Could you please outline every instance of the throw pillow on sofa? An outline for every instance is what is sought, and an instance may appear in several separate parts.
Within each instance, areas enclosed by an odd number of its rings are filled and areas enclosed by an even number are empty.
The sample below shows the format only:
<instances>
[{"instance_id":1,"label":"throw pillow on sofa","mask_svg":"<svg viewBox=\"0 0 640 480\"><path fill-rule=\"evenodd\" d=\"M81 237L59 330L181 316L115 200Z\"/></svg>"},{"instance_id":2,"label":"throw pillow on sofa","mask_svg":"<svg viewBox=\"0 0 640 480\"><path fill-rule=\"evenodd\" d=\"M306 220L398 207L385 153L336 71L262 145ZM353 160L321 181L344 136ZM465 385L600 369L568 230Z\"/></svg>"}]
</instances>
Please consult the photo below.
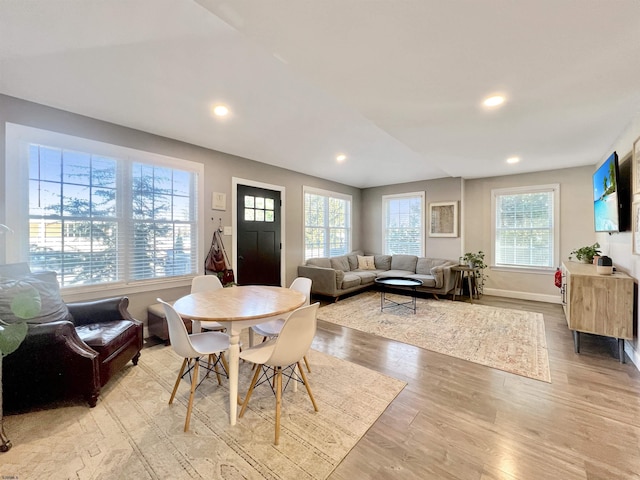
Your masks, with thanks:
<instances>
[{"instance_id":1,"label":"throw pillow on sofa","mask_svg":"<svg viewBox=\"0 0 640 480\"><path fill-rule=\"evenodd\" d=\"M18 279L4 279L0 285L0 319L7 323L18 323L24 321L13 313L11 306L15 299L25 295L31 295L34 288L40 296L40 312L29 318L28 323L32 324L47 323L53 321L65 320L72 321L73 318L61 297L55 272L40 272L26 275Z\"/></svg>"},{"instance_id":2,"label":"throw pillow on sofa","mask_svg":"<svg viewBox=\"0 0 640 480\"><path fill-rule=\"evenodd\" d=\"M375 270L376 266L375 267L374 256L363 256L359 255L357 256L358 262L358 266L357 268L361 270Z\"/></svg>"}]
</instances>

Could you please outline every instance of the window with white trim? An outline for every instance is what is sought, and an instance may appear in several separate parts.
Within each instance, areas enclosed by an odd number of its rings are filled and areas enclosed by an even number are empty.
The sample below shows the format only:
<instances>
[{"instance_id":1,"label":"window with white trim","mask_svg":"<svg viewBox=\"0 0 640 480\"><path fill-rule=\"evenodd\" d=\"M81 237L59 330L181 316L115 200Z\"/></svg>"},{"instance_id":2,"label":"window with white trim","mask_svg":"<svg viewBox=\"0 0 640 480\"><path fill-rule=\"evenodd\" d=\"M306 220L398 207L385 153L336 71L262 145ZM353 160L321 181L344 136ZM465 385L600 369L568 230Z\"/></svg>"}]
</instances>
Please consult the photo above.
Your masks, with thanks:
<instances>
[{"instance_id":1,"label":"window with white trim","mask_svg":"<svg viewBox=\"0 0 640 480\"><path fill-rule=\"evenodd\" d=\"M554 269L557 263L559 247L559 184L492 190L492 212L494 255L494 265L501 267L516 267Z\"/></svg>"},{"instance_id":2,"label":"window with white trim","mask_svg":"<svg viewBox=\"0 0 640 480\"><path fill-rule=\"evenodd\" d=\"M7 210L7 217L22 244L6 254L17 261L28 261L32 270L52 270L57 272L62 287L81 287L100 284L131 284L135 282L173 278L196 274L200 263L202 210L199 194L202 190L203 165L196 163L32 128L8 124L7 129L7 179L7 190L17 190L17 203Z\"/></svg>"},{"instance_id":3,"label":"window with white trim","mask_svg":"<svg viewBox=\"0 0 640 480\"><path fill-rule=\"evenodd\" d=\"M312 258L344 255L351 251L351 212L352 196L313 188L304 186L303 190L304 198L304 251L305 259Z\"/></svg>"},{"instance_id":4,"label":"window with white trim","mask_svg":"<svg viewBox=\"0 0 640 480\"><path fill-rule=\"evenodd\" d=\"M419 256L423 255L425 236L425 192L413 192L404 194L390 195L383 195L382 200L383 224L383 253L388 255L399 254L406 254Z\"/></svg>"}]
</instances>

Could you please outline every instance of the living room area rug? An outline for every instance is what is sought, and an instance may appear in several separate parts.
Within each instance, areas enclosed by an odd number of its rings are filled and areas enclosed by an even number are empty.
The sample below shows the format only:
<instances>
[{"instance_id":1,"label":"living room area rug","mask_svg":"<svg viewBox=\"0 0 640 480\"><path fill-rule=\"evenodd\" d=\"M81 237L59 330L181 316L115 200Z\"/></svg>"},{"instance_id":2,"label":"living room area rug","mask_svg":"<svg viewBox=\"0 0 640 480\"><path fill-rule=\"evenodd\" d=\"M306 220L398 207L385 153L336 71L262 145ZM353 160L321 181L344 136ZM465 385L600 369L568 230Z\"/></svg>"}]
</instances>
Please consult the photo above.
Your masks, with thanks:
<instances>
[{"instance_id":1,"label":"living room area rug","mask_svg":"<svg viewBox=\"0 0 640 480\"><path fill-rule=\"evenodd\" d=\"M183 431L189 392L188 377L182 381L172 406L168 402L182 359L169 347L159 345L143 350L138 366L129 365L105 387L95 409L79 403L5 417L5 428L13 444L9 452L0 454L0 477L26 479L110 479L114 478L155 479L325 479L355 445L404 387L406 383L354 364L313 350L307 355L313 372L306 374L320 411L315 412L305 389L301 384L295 392L290 384L283 395L280 446L274 446L275 396L267 384L256 388L244 416L233 426L229 425L228 382L225 378L219 387L214 375L204 381L196 391L189 433ZM241 362L239 388L242 396L246 393L252 372L250 364Z\"/></svg>"},{"instance_id":2,"label":"living room area rug","mask_svg":"<svg viewBox=\"0 0 640 480\"><path fill-rule=\"evenodd\" d=\"M454 301L417 298L417 313L404 307L387 308L381 313L380 292L368 291L319 308L318 319L405 343L436 352L545 382L551 382L543 315L538 313L522 311ZM410 297L387 293L387 298L395 298L398 302L407 301Z\"/></svg>"}]
</instances>

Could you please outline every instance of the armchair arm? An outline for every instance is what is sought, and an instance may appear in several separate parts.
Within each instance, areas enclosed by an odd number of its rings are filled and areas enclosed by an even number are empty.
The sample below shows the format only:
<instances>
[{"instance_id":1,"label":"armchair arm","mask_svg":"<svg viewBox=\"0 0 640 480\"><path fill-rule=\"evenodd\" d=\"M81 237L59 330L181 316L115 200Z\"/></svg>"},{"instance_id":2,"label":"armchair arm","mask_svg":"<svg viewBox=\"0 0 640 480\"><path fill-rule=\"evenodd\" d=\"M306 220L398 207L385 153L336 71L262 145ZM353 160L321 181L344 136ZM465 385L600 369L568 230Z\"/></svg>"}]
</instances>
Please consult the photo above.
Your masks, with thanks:
<instances>
[{"instance_id":1,"label":"armchair arm","mask_svg":"<svg viewBox=\"0 0 640 480\"><path fill-rule=\"evenodd\" d=\"M337 288L338 279L337 276L337 271L331 268L311 266L304 265L306 266L298 266L298 276L310 278L312 281L312 293L323 295L334 296L338 295Z\"/></svg>"},{"instance_id":2,"label":"armchair arm","mask_svg":"<svg viewBox=\"0 0 640 480\"><path fill-rule=\"evenodd\" d=\"M135 320L128 311L129 301L127 297L115 297L111 298L85 302L76 302L68 303L67 306L74 319L75 326L78 326L101 322L117 321L125 319L130 320Z\"/></svg>"},{"instance_id":3,"label":"armchair arm","mask_svg":"<svg viewBox=\"0 0 640 480\"><path fill-rule=\"evenodd\" d=\"M450 268L456 264L453 263L449 265L442 266L443 272L443 287L447 294L455 288L455 276Z\"/></svg>"},{"instance_id":4,"label":"armchair arm","mask_svg":"<svg viewBox=\"0 0 640 480\"><path fill-rule=\"evenodd\" d=\"M98 357L98 353L81 340L77 334L75 327L70 321L57 321L41 324L29 324L29 329L25 341L21 344L20 349L28 349L32 347L45 348L50 348L52 344L59 344L64 346L64 348L82 357L93 359Z\"/></svg>"}]
</instances>

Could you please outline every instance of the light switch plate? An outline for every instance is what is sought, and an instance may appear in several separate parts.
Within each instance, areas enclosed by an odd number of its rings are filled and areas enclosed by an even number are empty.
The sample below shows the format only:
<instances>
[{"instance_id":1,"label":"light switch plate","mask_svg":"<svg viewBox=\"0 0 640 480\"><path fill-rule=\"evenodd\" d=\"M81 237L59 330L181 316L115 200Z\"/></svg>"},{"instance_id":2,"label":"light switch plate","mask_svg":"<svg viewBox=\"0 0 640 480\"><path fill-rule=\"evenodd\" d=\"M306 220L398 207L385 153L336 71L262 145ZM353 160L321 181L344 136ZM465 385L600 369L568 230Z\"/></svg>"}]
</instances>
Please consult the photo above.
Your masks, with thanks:
<instances>
[{"instance_id":1,"label":"light switch plate","mask_svg":"<svg viewBox=\"0 0 640 480\"><path fill-rule=\"evenodd\" d=\"M227 236L231 236L232 234L232 227L230 226L225 226L224 229L224 235Z\"/></svg>"}]
</instances>

